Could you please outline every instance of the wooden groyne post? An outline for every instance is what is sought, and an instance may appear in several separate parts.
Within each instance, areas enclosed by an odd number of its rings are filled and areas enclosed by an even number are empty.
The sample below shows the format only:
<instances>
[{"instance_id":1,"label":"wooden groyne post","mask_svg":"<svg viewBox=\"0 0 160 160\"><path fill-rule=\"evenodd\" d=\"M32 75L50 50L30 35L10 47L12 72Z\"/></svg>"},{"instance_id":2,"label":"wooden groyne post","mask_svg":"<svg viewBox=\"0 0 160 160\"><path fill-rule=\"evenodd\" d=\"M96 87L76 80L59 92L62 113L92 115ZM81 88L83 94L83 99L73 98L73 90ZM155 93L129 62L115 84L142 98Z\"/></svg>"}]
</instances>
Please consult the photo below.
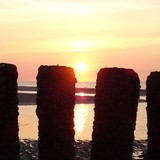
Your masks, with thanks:
<instances>
[{"instance_id":1,"label":"wooden groyne post","mask_svg":"<svg viewBox=\"0 0 160 160\"><path fill-rule=\"evenodd\" d=\"M36 112L39 119L39 137L38 141L39 149L39 160L74 160L74 133L75 135L74 127L74 116L75 94L75 86L76 80L73 69L68 67L60 66L40 66L39 71L37 77L37 108Z\"/></svg>"},{"instance_id":2,"label":"wooden groyne post","mask_svg":"<svg viewBox=\"0 0 160 160\"><path fill-rule=\"evenodd\" d=\"M98 73L96 85L95 108L94 107L95 114L93 126L92 143L91 156L91 160L132 160L132 151L134 138L134 134L136 119L137 110L139 95L140 86L140 82L137 74L132 69L114 68L102 68Z\"/></svg>"},{"instance_id":3,"label":"wooden groyne post","mask_svg":"<svg viewBox=\"0 0 160 160\"><path fill-rule=\"evenodd\" d=\"M19 160L19 147L18 128L18 106L17 87L17 81L18 75L16 66L11 64L1 63L0 64L0 160Z\"/></svg>"},{"instance_id":4,"label":"wooden groyne post","mask_svg":"<svg viewBox=\"0 0 160 160\"><path fill-rule=\"evenodd\" d=\"M147 98L146 96L147 104L147 118L148 136L148 159L155 160L159 160L160 158L160 72L151 72L151 73L147 78L146 86Z\"/></svg>"}]
</instances>

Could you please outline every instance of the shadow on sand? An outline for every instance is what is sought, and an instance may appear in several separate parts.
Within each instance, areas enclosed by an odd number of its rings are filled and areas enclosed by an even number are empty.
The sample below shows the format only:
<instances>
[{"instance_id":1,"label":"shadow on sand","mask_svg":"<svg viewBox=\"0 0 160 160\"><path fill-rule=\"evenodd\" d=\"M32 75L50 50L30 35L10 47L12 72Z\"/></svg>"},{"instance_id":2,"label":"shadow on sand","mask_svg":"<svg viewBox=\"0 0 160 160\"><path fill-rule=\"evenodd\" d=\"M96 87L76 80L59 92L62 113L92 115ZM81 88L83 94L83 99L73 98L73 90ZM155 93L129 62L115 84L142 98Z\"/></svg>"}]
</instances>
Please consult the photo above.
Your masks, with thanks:
<instances>
[{"instance_id":1,"label":"shadow on sand","mask_svg":"<svg viewBox=\"0 0 160 160\"><path fill-rule=\"evenodd\" d=\"M21 150L20 151L20 159L23 160L38 160L38 149L37 140L25 139L24 139L20 141ZM75 160L88 160L90 159L91 141L83 141L79 140L75 142ZM145 140L135 140L134 144L133 153L133 160L138 160L142 159L143 160L147 160L146 154L147 152L147 141Z\"/></svg>"}]
</instances>

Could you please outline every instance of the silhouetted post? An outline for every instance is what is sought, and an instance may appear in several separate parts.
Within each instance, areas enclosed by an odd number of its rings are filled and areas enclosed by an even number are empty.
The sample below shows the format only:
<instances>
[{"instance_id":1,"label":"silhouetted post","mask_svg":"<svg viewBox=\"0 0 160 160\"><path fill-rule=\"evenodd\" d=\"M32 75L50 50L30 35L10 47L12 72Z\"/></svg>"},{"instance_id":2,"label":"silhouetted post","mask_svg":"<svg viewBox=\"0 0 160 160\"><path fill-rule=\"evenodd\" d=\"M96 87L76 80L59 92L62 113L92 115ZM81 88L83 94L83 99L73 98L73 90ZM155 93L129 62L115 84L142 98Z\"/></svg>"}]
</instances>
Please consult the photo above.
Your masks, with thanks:
<instances>
[{"instance_id":1,"label":"silhouetted post","mask_svg":"<svg viewBox=\"0 0 160 160\"><path fill-rule=\"evenodd\" d=\"M18 128L18 108L17 85L17 81L18 75L16 66L11 64L0 63L0 160L18 160L19 158L19 147Z\"/></svg>"},{"instance_id":2,"label":"silhouetted post","mask_svg":"<svg viewBox=\"0 0 160 160\"><path fill-rule=\"evenodd\" d=\"M151 73L147 78L147 82L146 86L147 96L146 101L147 99L147 118L148 136L148 158L152 160L160 160L160 72L151 72Z\"/></svg>"},{"instance_id":3,"label":"silhouetted post","mask_svg":"<svg viewBox=\"0 0 160 160\"><path fill-rule=\"evenodd\" d=\"M75 135L74 126L74 116L75 94L75 86L76 80L73 69L68 67L60 66L40 66L37 78L37 89L38 87L37 96L37 108L36 112L39 119L39 137L38 141L39 149L39 160L74 160L74 133Z\"/></svg>"},{"instance_id":4,"label":"silhouetted post","mask_svg":"<svg viewBox=\"0 0 160 160\"><path fill-rule=\"evenodd\" d=\"M99 71L97 78L96 88L95 105L95 117L93 126L92 143L91 156L91 160L132 160L132 152L134 137L134 133L136 120L136 116L138 103L140 86L140 82L137 74L132 69L114 68L104 68Z\"/></svg>"}]
</instances>

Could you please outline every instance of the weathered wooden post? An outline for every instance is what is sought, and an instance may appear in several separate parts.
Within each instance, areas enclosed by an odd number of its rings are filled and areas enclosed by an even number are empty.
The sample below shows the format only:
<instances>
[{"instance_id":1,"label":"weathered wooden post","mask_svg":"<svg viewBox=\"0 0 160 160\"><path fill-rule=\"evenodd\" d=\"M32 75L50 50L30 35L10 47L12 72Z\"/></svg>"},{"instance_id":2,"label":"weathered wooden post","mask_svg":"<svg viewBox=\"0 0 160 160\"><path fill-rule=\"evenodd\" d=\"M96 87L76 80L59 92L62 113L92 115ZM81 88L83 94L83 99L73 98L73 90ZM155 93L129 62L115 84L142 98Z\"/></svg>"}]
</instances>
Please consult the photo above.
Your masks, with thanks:
<instances>
[{"instance_id":1,"label":"weathered wooden post","mask_svg":"<svg viewBox=\"0 0 160 160\"><path fill-rule=\"evenodd\" d=\"M147 78L146 88L147 96L146 98L147 102L147 118L148 136L148 159L155 160L159 160L160 158L160 72L151 72L151 73Z\"/></svg>"},{"instance_id":2,"label":"weathered wooden post","mask_svg":"<svg viewBox=\"0 0 160 160\"><path fill-rule=\"evenodd\" d=\"M38 87L37 96L37 108L36 112L39 119L39 137L38 141L39 149L39 160L74 160L74 133L75 135L74 126L74 116L75 94L75 86L76 80L73 69L68 67L60 66L40 66L37 78L37 89Z\"/></svg>"},{"instance_id":3,"label":"weathered wooden post","mask_svg":"<svg viewBox=\"0 0 160 160\"><path fill-rule=\"evenodd\" d=\"M132 69L114 68L104 68L99 71L97 79L96 87L95 106L95 117L93 126L92 143L91 156L91 160L132 160L132 152L134 137L134 133L136 120L136 116L138 103L140 86L140 82L137 74Z\"/></svg>"},{"instance_id":4,"label":"weathered wooden post","mask_svg":"<svg viewBox=\"0 0 160 160\"><path fill-rule=\"evenodd\" d=\"M0 64L0 160L19 160L19 147L18 128L18 106L17 87L17 81L18 75L16 66L11 64L1 63Z\"/></svg>"}]
</instances>

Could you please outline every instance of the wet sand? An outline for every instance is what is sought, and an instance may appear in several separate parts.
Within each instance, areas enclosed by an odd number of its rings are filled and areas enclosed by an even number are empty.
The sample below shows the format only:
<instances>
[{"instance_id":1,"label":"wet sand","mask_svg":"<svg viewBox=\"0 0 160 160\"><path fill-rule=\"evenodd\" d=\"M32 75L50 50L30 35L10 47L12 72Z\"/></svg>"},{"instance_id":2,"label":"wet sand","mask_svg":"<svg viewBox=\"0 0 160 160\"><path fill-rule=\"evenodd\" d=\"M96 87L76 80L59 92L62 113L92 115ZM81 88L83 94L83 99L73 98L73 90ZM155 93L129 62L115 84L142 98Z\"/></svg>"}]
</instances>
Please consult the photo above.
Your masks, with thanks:
<instances>
[{"instance_id":1,"label":"wet sand","mask_svg":"<svg viewBox=\"0 0 160 160\"><path fill-rule=\"evenodd\" d=\"M38 160L38 145L37 140L25 139L24 139L20 141L21 148L20 157L21 160ZM79 140L75 142L75 160L90 160L90 159L91 141L83 141ZM143 140L136 140L135 142L134 140L133 155L133 160L139 160L143 159L143 160L147 159L146 152L147 154L147 141Z\"/></svg>"}]
</instances>

